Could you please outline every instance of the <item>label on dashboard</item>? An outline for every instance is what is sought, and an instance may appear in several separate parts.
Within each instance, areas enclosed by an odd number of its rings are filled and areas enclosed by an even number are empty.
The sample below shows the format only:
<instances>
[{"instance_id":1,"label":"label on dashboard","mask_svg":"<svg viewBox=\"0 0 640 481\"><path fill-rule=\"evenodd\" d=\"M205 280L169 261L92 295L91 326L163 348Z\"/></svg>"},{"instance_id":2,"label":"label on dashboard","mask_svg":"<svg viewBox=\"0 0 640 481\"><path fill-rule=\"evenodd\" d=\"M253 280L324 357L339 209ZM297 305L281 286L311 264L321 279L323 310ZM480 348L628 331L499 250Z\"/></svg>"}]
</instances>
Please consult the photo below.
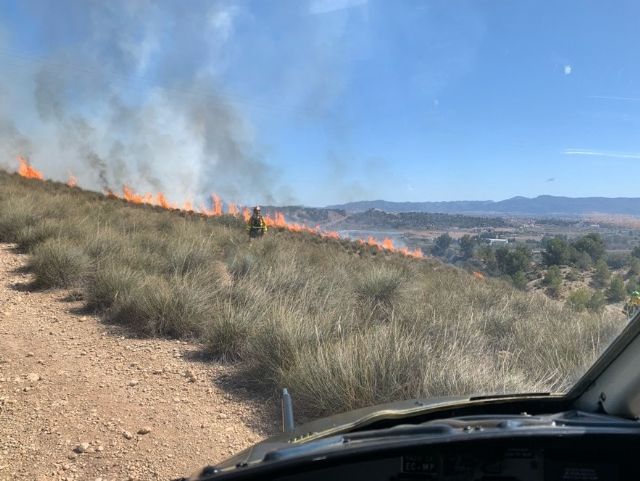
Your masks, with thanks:
<instances>
[{"instance_id":1,"label":"label on dashboard","mask_svg":"<svg viewBox=\"0 0 640 481\"><path fill-rule=\"evenodd\" d=\"M440 459L434 455L417 455L415 456L403 456L401 459L401 472L405 474L435 474L439 473Z\"/></svg>"}]
</instances>

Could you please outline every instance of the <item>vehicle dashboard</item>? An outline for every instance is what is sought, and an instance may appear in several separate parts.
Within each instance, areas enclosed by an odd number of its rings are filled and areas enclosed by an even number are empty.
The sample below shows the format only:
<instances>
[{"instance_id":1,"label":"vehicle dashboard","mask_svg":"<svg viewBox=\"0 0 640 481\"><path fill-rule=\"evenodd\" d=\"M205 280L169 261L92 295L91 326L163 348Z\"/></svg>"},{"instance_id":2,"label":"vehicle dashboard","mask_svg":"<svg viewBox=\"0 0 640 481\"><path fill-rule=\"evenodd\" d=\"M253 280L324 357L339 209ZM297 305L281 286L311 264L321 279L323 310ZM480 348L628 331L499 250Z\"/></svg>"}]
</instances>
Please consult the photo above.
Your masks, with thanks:
<instances>
[{"instance_id":1,"label":"vehicle dashboard","mask_svg":"<svg viewBox=\"0 0 640 481\"><path fill-rule=\"evenodd\" d=\"M527 481L550 480L575 481L640 480L640 467L635 458L640 448L640 438L613 439L606 437L584 437L548 438L509 440L486 440L478 442L455 443L415 448L392 455L371 455L359 460L351 459L331 466L321 467L322 462L310 463L309 469L270 478L284 481L357 480L417 480L450 481L474 480L481 481L518 480Z\"/></svg>"}]
</instances>

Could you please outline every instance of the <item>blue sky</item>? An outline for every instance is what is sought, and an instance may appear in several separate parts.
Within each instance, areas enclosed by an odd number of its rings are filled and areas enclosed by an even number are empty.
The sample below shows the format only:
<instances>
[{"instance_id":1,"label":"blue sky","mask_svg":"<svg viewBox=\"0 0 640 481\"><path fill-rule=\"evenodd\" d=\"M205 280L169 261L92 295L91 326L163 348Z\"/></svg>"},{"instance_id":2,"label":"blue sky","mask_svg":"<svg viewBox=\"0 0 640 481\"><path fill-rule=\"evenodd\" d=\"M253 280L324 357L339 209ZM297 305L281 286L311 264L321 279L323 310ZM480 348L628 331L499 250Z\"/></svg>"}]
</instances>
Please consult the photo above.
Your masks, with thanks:
<instances>
[{"instance_id":1,"label":"blue sky","mask_svg":"<svg viewBox=\"0 0 640 481\"><path fill-rule=\"evenodd\" d=\"M55 179L72 169L88 187L96 187L97 173L83 167L88 151L97 152L112 179L169 191L175 197L198 197L210 190L242 202L291 202L320 205L363 199L422 200L501 199L517 195L638 196L637 182L640 172L640 63L638 59L640 4L632 1L602 2L595 1L307 0L107 2L61 1L0 1L0 64L5 80L0 82L0 112L31 145L31 159ZM45 96L58 99L49 103L31 95L46 69ZM91 134L78 134L77 118L85 119ZM6 147L0 154L9 156L16 152Z\"/></svg>"}]
</instances>

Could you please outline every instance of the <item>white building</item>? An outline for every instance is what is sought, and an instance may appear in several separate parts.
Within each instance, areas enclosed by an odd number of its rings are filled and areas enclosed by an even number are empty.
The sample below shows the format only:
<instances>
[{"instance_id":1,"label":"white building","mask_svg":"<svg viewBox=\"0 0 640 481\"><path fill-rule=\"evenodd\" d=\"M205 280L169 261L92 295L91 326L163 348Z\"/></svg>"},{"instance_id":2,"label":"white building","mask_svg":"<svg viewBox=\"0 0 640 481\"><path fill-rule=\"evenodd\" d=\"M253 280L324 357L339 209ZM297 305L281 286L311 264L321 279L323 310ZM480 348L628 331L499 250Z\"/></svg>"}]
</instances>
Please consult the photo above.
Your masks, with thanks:
<instances>
[{"instance_id":1,"label":"white building","mask_svg":"<svg viewBox=\"0 0 640 481\"><path fill-rule=\"evenodd\" d=\"M508 244L508 240L506 239L492 238L488 238L490 239L485 239L489 242L488 243L490 246L496 244L501 245Z\"/></svg>"}]
</instances>

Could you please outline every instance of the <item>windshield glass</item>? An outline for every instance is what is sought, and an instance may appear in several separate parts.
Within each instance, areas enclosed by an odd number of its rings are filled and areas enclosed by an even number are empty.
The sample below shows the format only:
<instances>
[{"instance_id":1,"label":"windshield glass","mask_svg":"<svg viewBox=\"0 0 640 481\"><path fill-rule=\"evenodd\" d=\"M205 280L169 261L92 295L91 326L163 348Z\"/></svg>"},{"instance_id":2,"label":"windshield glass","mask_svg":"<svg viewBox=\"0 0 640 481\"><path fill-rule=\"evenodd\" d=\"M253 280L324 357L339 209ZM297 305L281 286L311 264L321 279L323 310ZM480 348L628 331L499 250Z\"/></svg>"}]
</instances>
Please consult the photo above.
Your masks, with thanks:
<instances>
[{"instance_id":1,"label":"windshield glass","mask_svg":"<svg viewBox=\"0 0 640 481\"><path fill-rule=\"evenodd\" d=\"M1 337L0 381L0 400L24 392L33 403L94 403L98 418L123 444L135 437L148 448L171 437L163 427L220 430L247 423L220 452L228 454L278 430L270 399L287 387L300 418L308 419L389 401L449 395L567 391L625 324L640 302L640 199L638 195L640 68L637 59L639 5L634 2L434 1L324 0L116 1L111 2L8 0L0 3L0 222L3 326L8 337ZM96 442L71 421L62 435L73 446ZM86 390L70 379L69 357L84 362ZM210 462L203 452L193 465ZM258 404L264 414L247 415Z\"/></svg>"}]
</instances>

